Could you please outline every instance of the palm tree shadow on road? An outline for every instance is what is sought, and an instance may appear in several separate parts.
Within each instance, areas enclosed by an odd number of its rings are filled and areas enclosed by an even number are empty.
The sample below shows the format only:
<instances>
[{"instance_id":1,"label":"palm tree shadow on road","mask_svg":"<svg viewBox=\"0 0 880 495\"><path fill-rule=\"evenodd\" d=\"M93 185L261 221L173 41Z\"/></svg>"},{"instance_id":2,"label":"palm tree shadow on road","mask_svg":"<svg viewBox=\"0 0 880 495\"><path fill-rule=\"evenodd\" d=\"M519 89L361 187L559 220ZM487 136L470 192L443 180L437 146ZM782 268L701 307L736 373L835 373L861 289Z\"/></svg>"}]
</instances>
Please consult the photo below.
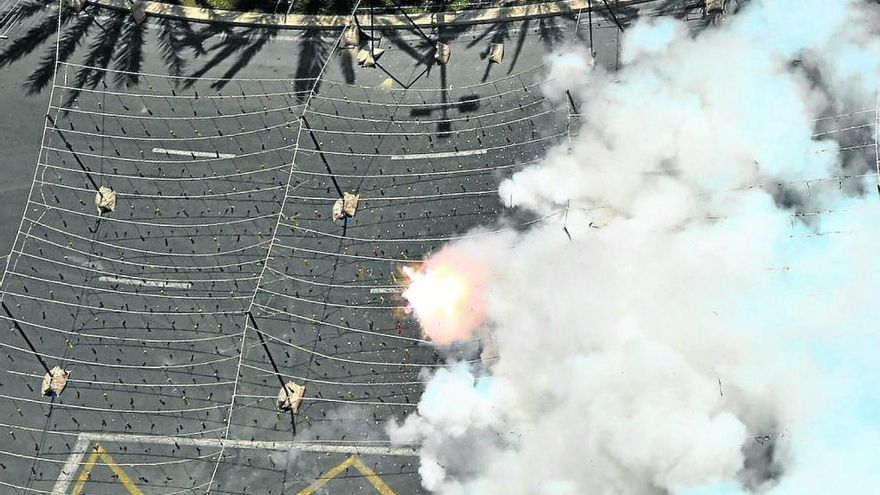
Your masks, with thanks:
<instances>
[{"instance_id":1,"label":"palm tree shadow on road","mask_svg":"<svg viewBox=\"0 0 880 495\"><path fill-rule=\"evenodd\" d=\"M44 50L36 66L23 85L28 94L39 93L51 84L56 62L77 62L73 90L67 93L64 105L71 105L82 89L91 89L109 82L118 86L133 86L140 82L140 73L146 53L159 53L169 75L185 77L188 67L201 58L206 61L178 83L187 86L219 65L225 69L221 77L230 79L240 72L267 43L277 36L277 30L268 28L237 28L216 24L198 24L179 19L151 17L148 22L136 23L130 12L90 5L78 12L65 3L59 7L55 0L28 0L21 5L19 22L30 21L32 25L17 37L8 41L0 50L0 68L19 62L36 50ZM220 90L227 81L218 80L211 86ZM116 72L112 78L103 77L108 69ZM54 40L60 25L61 31L56 44ZM318 49L315 53L319 55L327 51Z\"/></svg>"}]
</instances>

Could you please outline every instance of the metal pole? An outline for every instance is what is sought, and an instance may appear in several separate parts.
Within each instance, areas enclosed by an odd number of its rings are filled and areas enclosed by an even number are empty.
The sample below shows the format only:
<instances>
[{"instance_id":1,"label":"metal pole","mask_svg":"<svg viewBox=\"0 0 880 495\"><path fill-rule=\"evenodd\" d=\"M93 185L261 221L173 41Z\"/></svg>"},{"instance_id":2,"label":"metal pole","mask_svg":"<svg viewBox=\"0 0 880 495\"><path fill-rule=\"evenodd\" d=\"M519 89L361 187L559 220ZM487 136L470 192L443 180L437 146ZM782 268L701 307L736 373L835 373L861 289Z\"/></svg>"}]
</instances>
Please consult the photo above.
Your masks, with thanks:
<instances>
[{"instance_id":1,"label":"metal pole","mask_svg":"<svg viewBox=\"0 0 880 495\"><path fill-rule=\"evenodd\" d=\"M305 115L300 118L302 124L307 131L326 169L334 186L338 193L340 198L344 197L343 191L337 180L337 179L321 147L320 143L315 136L311 127L307 121Z\"/></svg>"},{"instance_id":2,"label":"metal pole","mask_svg":"<svg viewBox=\"0 0 880 495\"><path fill-rule=\"evenodd\" d=\"M48 374L51 374L50 369L42 357L37 351L25 332L11 313L5 302L0 302L0 304L12 322L14 326L22 336L33 354Z\"/></svg>"},{"instance_id":3,"label":"metal pole","mask_svg":"<svg viewBox=\"0 0 880 495\"><path fill-rule=\"evenodd\" d=\"M414 27L421 37L430 43L435 43L415 22L408 14L402 6L395 0L391 0L395 7L407 20Z\"/></svg>"},{"instance_id":4,"label":"metal pole","mask_svg":"<svg viewBox=\"0 0 880 495\"><path fill-rule=\"evenodd\" d=\"M54 120L51 116L47 114L46 117L51 123L53 128L59 136L67 149L72 155L77 163L84 172L89 181L98 192L100 189L96 181L91 177L91 170L87 167L85 165L65 137L60 128L58 128Z\"/></svg>"},{"instance_id":5,"label":"metal pole","mask_svg":"<svg viewBox=\"0 0 880 495\"><path fill-rule=\"evenodd\" d=\"M293 396L293 391L288 388L287 385L282 377L275 361L266 343L262 334L257 325L254 317L250 311L248 311L247 316L268 358L276 376L282 388L287 395L288 401L292 394ZM295 435L296 433L296 425L293 410L290 410L292 430Z\"/></svg>"},{"instance_id":6,"label":"metal pole","mask_svg":"<svg viewBox=\"0 0 880 495\"><path fill-rule=\"evenodd\" d=\"M602 0L605 6L617 27L618 27L620 31L624 31L624 29L613 10L612 10L607 1L608 0Z\"/></svg>"},{"instance_id":7,"label":"metal pole","mask_svg":"<svg viewBox=\"0 0 880 495\"><path fill-rule=\"evenodd\" d=\"M278 380L282 387L286 389L286 385L281 375L278 367L270 351L256 322L255 318L249 310L247 314L249 321L257 334L261 344L267 356ZM290 393L289 389L287 393Z\"/></svg>"},{"instance_id":8,"label":"metal pole","mask_svg":"<svg viewBox=\"0 0 880 495\"><path fill-rule=\"evenodd\" d=\"M592 15L593 9L592 4L592 0L588 0L588 10L589 32L589 37L591 56L595 57L595 51L593 45L593 24Z\"/></svg>"}]
</instances>

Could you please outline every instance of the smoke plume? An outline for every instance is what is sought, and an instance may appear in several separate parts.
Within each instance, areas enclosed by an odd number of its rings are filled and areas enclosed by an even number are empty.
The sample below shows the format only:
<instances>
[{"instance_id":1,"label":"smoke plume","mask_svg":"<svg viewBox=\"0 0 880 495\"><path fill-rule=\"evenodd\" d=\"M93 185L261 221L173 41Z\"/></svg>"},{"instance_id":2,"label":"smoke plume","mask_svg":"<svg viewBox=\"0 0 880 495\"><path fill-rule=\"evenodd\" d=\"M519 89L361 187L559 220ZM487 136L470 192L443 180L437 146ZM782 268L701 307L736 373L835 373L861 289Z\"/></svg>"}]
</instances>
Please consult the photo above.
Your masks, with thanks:
<instances>
[{"instance_id":1,"label":"smoke plume","mask_svg":"<svg viewBox=\"0 0 880 495\"><path fill-rule=\"evenodd\" d=\"M497 357L478 367L454 363L432 376L416 413L388 428L394 442L419 446L424 487L442 495L707 495L757 493L788 495L880 493L880 408L876 284L880 279L880 227L873 161L874 103L880 80L879 6L853 0L755 0L721 26L694 33L679 20L641 20L625 34L618 73L594 66L588 52L577 47L549 57L548 97L563 99L565 90L579 97L583 116L577 137L500 184L504 203L542 215L559 213L519 234L501 234L446 246L439 262L471 285L481 309L443 343L471 337L475 328L485 327ZM474 281L473 271L455 261L476 250L487 263Z\"/></svg>"}]
</instances>

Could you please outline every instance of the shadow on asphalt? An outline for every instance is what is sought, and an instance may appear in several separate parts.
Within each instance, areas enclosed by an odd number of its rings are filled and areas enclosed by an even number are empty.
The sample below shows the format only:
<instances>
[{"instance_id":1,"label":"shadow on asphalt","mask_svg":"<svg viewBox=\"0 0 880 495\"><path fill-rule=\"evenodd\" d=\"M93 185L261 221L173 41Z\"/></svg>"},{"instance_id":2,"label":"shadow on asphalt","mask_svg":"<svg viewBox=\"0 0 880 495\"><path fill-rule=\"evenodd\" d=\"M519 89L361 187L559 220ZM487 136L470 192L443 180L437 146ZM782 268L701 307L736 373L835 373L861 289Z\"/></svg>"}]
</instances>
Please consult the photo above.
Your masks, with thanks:
<instances>
[{"instance_id":1,"label":"shadow on asphalt","mask_svg":"<svg viewBox=\"0 0 880 495\"><path fill-rule=\"evenodd\" d=\"M138 84L144 56L143 48L148 37L158 39L158 51L170 76L181 76L180 85L188 87L215 67L222 65L225 69L220 78L233 78L272 40L278 36L280 30L263 27L235 27L225 24L197 23L184 20L158 17L142 24L136 23L129 12L106 9L91 5L78 12L65 3L59 11L54 0L32 0L22 3L19 22L31 20L30 27L6 44L0 53L0 67L5 67L22 59L37 49L45 50L36 67L23 84L29 94L39 93L51 83L55 62L67 62L76 58L83 66L76 71L74 88L90 89L110 81L102 81L107 69L118 71L112 83L121 86ZM318 29L303 31L303 52L295 71L297 79L315 77L327 58L331 47ZM218 80L211 85L215 89L222 89L228 81ZM79 95L76 90L69 94L65 105L70 104ZM53 41L60 25L61 31L57 47Z\"/></svg>"},{"instance_id":2,"label":"shadow on asphalt","mask_svg":"<svg viewBox=\"0 0 880 495\"><path fill-rule=\"evenodd\" d=\"M197 23L179 19L151 18L150 22L138 24L129 12L112 10L88 4L80 13L64 1L59 12L56 0L25 0L18 5L21 21L31 20L30 27L6 44L0 54L0 67L8 66L37 49L45 50L37 66L24 83L27 93L39 93L51 83L56 57L56 46L52 42L60 25L61 30L57 54L57 61L66 62L86 51L80 59L83 66L76 71L73 87L89 90L107 82L102 80L106 69L118 71L112 82L117 85L137 85L144 55L143 46L149 35L158 39L158 50L170 76L183 76L179 84L189 87L211 70L221 65L226 68L220 78L233 78L272 40L279 36L279 30L265 27L235 27L221 23ZM487 24L469 45L488 39L496 43L513 42L512 58L515 64L529 30L536 29L541 40L551 49L564 43L558 28L553 30L555 18L539 18L512 22L506 21ZM433 54L435 41L451 43L468 30L466 26L439 26L429 35L417 28L413 31L423 35L418 41L403 38L400 30L384 30L381 34L390 44L412 57L417 66L422 65L428 75L435 66ZM299 85L311 85L330 55L330 42L320 29L306 29L300 33L303 42L295 73ZM614 6L601 0L593 0L594 16L613 22L622 30L633 24L640 12L636 6ZM306 12L351 8L352 0L280 0L294 5L297 11ZM702 4L703 0L661 0L657 9L665 15L676 15ZM354 83L354 61L350 55L339 59L347 82ZM221 79L211 84L214 89L222 89L228 82ZM79 94L73 90L64 105L71 104ZM488 61L483 80L488 79L491 66ZM312 87L296 87L296 92L307 92ZM406 88L415 81L398 81ZM450 2L440 2L437 11ZM374 0L382 5L388 0Z\"/></svg>"}]
</instances>

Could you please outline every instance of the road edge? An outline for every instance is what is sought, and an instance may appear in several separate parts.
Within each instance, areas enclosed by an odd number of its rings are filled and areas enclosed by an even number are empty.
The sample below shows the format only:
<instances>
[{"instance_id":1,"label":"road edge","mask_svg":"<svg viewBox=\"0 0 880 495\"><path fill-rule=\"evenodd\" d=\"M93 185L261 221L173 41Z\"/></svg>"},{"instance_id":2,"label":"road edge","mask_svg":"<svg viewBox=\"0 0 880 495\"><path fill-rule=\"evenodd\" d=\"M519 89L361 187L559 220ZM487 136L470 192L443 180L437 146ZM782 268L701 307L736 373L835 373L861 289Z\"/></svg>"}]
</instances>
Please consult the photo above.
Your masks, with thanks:
<instances>
[{"instance_id":1,"label":"road edge","mask_svg":"<svg viewBox=\"0 0 880 495\"><path fill-rule=\"evenodd\" d=\"M595 11L604 8L604 4L594 5L601 0L563 0L509 7L496 7L455 12L403 14L387 14L377 15L373 17L376 27L434 27L448 25L458 25L481 24L560 15L582 11L592 7ZM263 26L284 29L306 29L310 28L331 29L343 29L347 24L350 15L270 14L266 13L219 10L173 5L155 1L146 0L141 2L147 15L179 19L207 23L221 23L246 26ZM132 0L89 0L89 4L118 10L132 11ZM612 7L644 3L652 0L609 0L608 4ZM358 14L355 20L360 25L370 25L370 16Z\"/></svg>"}]
</instances>

